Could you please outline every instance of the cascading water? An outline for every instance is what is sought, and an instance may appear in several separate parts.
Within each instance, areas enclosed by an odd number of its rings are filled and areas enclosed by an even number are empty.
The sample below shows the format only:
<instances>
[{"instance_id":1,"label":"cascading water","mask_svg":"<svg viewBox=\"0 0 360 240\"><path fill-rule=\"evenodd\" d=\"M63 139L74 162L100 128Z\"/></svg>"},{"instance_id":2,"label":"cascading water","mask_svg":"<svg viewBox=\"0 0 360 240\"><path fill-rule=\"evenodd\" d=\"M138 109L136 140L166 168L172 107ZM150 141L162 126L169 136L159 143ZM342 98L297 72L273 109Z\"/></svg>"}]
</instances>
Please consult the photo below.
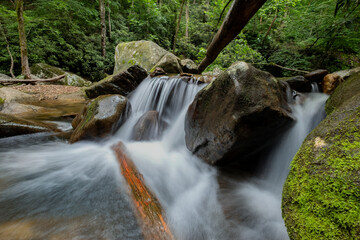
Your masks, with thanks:
<instances>
[{"instance_id":1,"label":"cascading water","mask_svg":"<svg viewBox=\"0 0 360 240\"><path fill-rule=\"evenodd\" d=\"M321 110L326 99L324 95L317 93L309 94L302 104L293 105L293 111L298 121L284 136L269 157L268 164L258 178L243 180L232 179L224 184L221 180L221 173L200 161L186 149L184 137L184 120L187 108L202 85L186 82L178 78L146 78L131 96L132 114L115 135L108 142L94 143L85 141L70 145L58 140L49 140L49 136L39 134L11 138L0 140L0 239L58 239L142 239L141 232L133 215L130 201L127 196L124 181L111 148L114 143L123 140L130 156L143 176L146 183L155 193L164 209L168 223L177 239L288 239L281 215L280 206L281 188L288 171L289 163L307 134L320 120L322 116ZM151 110L157 111L165 126L164 131L154 132L153 140L144 142L134 141L132 137L134 127L143 114ZM30 144L28 139L34 139L38 142Z\"/></svg>"}]
</instances>

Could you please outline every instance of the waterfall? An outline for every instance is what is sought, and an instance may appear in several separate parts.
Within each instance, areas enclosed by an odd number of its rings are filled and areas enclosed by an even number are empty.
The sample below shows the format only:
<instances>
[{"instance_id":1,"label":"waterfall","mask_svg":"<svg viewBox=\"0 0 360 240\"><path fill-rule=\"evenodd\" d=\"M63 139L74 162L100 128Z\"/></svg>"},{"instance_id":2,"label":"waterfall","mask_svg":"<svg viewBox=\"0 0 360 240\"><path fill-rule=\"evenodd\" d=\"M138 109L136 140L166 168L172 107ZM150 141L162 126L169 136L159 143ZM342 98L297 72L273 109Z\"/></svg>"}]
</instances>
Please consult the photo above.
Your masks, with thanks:
<instances>
[{"instance_id":1,"label":"waterfall","mask_svg":"<svg viewBox=\"0 0 360 240\"><path fill-rule=\"evenodd\" d=\"M177 239L271 239L276 240L288 238L281 214L280 205L282 185L287 175L290 162L306 135L321 120L326 96L319 93L312 93L300 99L292 108L297 121L294 125L275 146L258 177L243 179L230 178L203 162L188 151L185 145L184 121L187 109L196 94L205 84L200 85L177 77L146 78L129 97L133 111L127 120L111 139L105 142L97 143L85 141L70 145L58 139L51 139L46 135L34 135L14 137L0 140L0 239L10 238L15 240L27 238L50 239L142 239L141 231L136 222L120 170L111 148L114 143L123 141L131 157L147 184L157 196L165 211L165 215L169 225ZM154 135L151 141L135 141L132 137L134 127L141 117L150 110L158 112L159 118L166 126ZM14 235L9 235L9 225L12 230ZM33 144L29 139L37 140Z\"/></svg>"}]
</instances>

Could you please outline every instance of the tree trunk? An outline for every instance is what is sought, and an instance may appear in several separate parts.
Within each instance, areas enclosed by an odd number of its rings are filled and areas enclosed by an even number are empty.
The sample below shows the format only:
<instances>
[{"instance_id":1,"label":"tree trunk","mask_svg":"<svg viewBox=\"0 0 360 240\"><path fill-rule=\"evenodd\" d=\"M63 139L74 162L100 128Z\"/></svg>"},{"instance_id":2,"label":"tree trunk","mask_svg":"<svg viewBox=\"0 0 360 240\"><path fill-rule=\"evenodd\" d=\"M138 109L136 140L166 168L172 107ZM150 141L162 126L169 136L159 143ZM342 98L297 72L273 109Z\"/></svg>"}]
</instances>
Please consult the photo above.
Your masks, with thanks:
<instances>
[{"instance_id":1,"label":"tree trunk","mask_svg":"<svg viewBox=\"0 0 360 240\"><path fill-rule=\"evenodd\" d=\"M216 58L223 48L227 46L240 32L244 28L247 23L258 10L267 0L235 0L231 6L220 28L208 47L207 52L205 57L200 64L198 70L200 72L204 71L206 67L210 65Z\"/></svg>"},{"instance_id":2,"label":"tree trunk","mask_svg":"<svg viewBox=\"0 0 360 240\"><path fill-rule=\"evenodd\" d=\"M263 39L262 43L262 47L263 49L264 45L266 38L269 34L271 30L273 25L275 22L277 18L278 10L276 9L275 15L271 23L271 24L268 29Z\"/></svg>"},{"instance_id":3,"label":"tree trunk","mask_svg":"<svg viewBox=\"0 0 360 240\"><path fill-rule=\"evenodd\" d=\"M108 29L109 35L108 33L109 37L109 41L111 38L111 15L110 4L109 0L108 1Z\"/></svg>"},{"instance_id":4,"label":"tree trunk","mask_svg":"<svg viewBox=\"0 0 360 240\"><path fill-rule=\"evenodd\" d=\"M13 71L14 63L13 57L11 52L10 49L10 45L7 38L5 31L2 26L2 24L0 21L0 29L4 37L5 42L6 42L8 54L9 54L11 62L10 70L9 71L11 75L12 78L15 78Z\"/></svg>"},{"instance_id":5,"label":"tree trunk","mask_svg":"<svg viewBox=\"0 0 360 240\"><path fill-rule=\"evenodd\" d=\"M99 0L100 17L101 27L101 42L102 56L105 57L106 53L106 31L105 14L105 7L104 0Z\"/></svg>"},{"instance_id":6,"label":"tree trunk","mask_svg":"<svg viewBox=\"0 0 360 240\"><path fill-rule=\"evenodd\" d=\"M24 24L23 7L23 0L16 0L16 9L18 26L19 38L20 45L21 59L22 75L23 75L25 79L31 79L31 75L28 61L27 44L25 30Z\"/></svg>"},{"instance_id":7,"label":"tree trunk","mask_svg":"<svg viewBox=\"0 0 360 240\"><path fill-rule=\"evenodd\" d=\"M128 185L128 188L136 210L135 214L140 223L143 231L144 239L147 240L170 240L174 239L174 238L164 219L161 206L159 202L155 196L148 188L145 184L143 178L132 161L128 156L126 152L125 146L120 142L111 148L114 150L116 157L121 169L121 172L124 178Z\"/></svg>"},{"instance_id":8,"label":"tree trunk","mask_svg":"<svg viewBox=\"0 0 360 240\"><path fill-rule=\"evenodd\" d=\"M185 12L186 14L186 25L185 34L186 42L188 42L189 38L189 0L187 0Z\"/></svg>"},{"instance_id":9,"label":"tree trunk","mask_svg":"<svg viewBox=\"0 0 360 240\"><path fill-rule=\"evenodd\" d=\"M186 0L182 0L182 1L181 5L178 19L175 33L173 47L173 53L175 53L176 43L178 33L180 25L182 13L184 4Z\"/></svg>"}]
</instances>

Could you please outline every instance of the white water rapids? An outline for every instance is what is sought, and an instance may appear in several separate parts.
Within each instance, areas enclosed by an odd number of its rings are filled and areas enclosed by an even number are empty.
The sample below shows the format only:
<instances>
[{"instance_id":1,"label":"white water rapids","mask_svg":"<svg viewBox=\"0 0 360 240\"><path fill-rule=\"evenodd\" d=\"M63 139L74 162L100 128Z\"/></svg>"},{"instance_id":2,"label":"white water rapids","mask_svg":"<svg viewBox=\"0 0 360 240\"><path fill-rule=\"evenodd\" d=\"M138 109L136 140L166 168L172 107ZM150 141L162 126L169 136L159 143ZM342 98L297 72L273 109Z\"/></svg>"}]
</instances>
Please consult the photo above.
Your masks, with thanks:
<instances>
[{"instance_id":1,"label":"white water rapids","mask_svg":"<svg viewBox=\"0 0 360 240\"><path fill-rule=\"evenodd\" d=\"M131 157L148 185L154 192L165 210L167 220L177 239L266 239L275 240L288 239L280 209L282 185L287 175L290 162L306 135L317 125L324 115L323 110L326 96L319 93L308 94L304 102L293 106L293 112L297 120L294 125L275 146L259 174L250 178L235 178L224 176L214 168L202 162L191 154L185 146L184 120L187 108L202 86L192 83L187 83L177 78L147 78L131 96L132 113L130 117L110 140L98 143L85 141L70 145L60 139L53 139L46 134L38 134L0 139L0 239L97 239L142 239L141 232L133 215L131 203L126 194L126 187L117 162L110 147L119 141L124 142ZM133 128L139 118L149 110L156 110L167 127L165 131L156 133L155 140L144 142L138 142L131 140Z\"/></svg>"}]
</instances>

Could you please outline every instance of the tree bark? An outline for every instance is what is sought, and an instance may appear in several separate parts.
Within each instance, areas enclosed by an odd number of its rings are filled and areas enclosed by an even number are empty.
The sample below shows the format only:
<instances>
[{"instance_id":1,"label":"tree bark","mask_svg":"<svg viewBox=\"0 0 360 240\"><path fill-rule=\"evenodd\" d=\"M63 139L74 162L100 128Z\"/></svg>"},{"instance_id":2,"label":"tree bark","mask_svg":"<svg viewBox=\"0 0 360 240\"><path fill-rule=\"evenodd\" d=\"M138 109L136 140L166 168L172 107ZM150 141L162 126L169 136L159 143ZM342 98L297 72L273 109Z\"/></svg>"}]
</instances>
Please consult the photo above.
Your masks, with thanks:
<instances>
[{"instance_id":1,"label":"tree bark","mask_svg":"<svg viewBox=\"0 0 360 240\"><path fill-rule=\"evenodd\" d=\"M244 28L247 23L258 10L267 0L235 0L231 6L220 28L208 47L206 55L198 67L198 71L201 72L214 61L223 48L227 46L240 32Z\"/></svg>"},{"instance_id":2,"label":"tree bark","mask_svg":"<svg viewBox=\"0 0 360 240\"><path fill-rule=\"evenodd\" d=\"M125 147L120 141L119 143L113 146L112 148L114 151L118 162L120 166L121 172L126 182L136 210L135 214L139 221L143 231L144 239L147 240L173 240L174 238L164 219L161 206L159 202L155 196L145 184L143 178L132 161L127 155Z\"/></svg>"},{"instance_id":3,"label":"tree bark","mask_svg":"<svg viewBox=\"0 0 360 240\"><path fill-rule=\"evenodd\" d=\"M24 24L23 7L23 0L16 0L16 9L18 26L19 38L20 45L21 59L22 75L24 75L25 79L31 79L31 75L28 61L27 44L25 30Z\"/></svg>"},{"instance_id":4,"label":"tree bark","mask_svg":"<svg viewBox=\"0 0 360 240\"><path fill-rule=\"evenodd\" d=\"M109 0L108 1L108 29L109 35L108 33L109 37L109 41L111 38L111 28L112 30L111 25L111 15L110 4Z\"/></svg>"},{"instance_id":5,"label":"tree bark","mask_svg":"<svg viewBox=\"0 0 360 240\"><path fill-rule=\"evenodd\" d=\"M173 47L173 53L175 53L176 43L178 33L180 25L181 19L183 8L184 5L186 0L182 0L182 1L181 5L178 19L175 33Z\"/></svg>"},{"instance_id":6,"label":"tree bark","mask_svg":"<svg viewBox=\"0 0 360 240\"><path fill-rule=\"evenodd\" d=\"M278 13L278 10L276 9L275 15L271 23L271 24L268 29L263 39L262 43L262 47L263 49L264 45L266 38L269 34L275 21L276 21Z\"/></svg>"},{"instance_id":7,"label":"tree bark","mask_svg":"<svg viewBox=\"0 0 360 240\"><path fill-rule=\"evenodd\" d=\"M11 52L10 49L10 45L7 38L5 31L2 26L2 24L0 21L0 29L4 37L5 42L6 42L8 54L9 54L11 62L10 70L9 71L11 75L12 78L15 78L13 71L14 63L13 57Z\"/></svg>"},{"instance_id":8,"label":"tree bark","mask_svg":"<svg viewBox=\"0 0 360 240\"><path fill-rule=\"evenodd\" d=\"M104 0L99 0L100 17L101 29L101 42L102 56L105 57L106 53L106 31L105 14L105 7Z\"/></svg>"},{"instance_id":9,"label":"tree bark","mask_svg":"<svg viewBox=\"0 0 360 240\"><path fill-rule=\"evenodd\" d=\"M187 0L185 12L186 14L186 25L185 34L186 42L188 42L189 38L189 0Z\"/></svg>"}]
</instances>

